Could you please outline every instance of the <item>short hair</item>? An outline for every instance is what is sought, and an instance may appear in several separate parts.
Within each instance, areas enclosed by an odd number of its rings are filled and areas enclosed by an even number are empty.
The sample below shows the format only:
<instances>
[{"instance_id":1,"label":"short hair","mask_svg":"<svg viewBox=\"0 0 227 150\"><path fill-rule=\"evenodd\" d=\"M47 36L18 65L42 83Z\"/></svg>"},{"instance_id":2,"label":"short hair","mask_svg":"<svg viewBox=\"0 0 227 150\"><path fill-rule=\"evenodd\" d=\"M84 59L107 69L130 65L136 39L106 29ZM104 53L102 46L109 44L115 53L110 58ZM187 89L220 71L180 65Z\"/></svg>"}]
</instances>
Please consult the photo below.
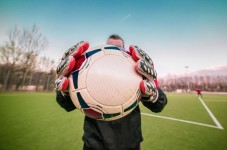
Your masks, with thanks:
<instances>
[{"instance_id":1,"label":"short hair","mask_svg":"<svg viewBox=\"0 0 227 150\"><path fill-rule=\"evenodd\" d=\"M116 34L113 34L109 36L107 40L112 39L120 39L123 43L123 48L124 46L124 42L123 38Z\"/></svg>"}]
</instances>

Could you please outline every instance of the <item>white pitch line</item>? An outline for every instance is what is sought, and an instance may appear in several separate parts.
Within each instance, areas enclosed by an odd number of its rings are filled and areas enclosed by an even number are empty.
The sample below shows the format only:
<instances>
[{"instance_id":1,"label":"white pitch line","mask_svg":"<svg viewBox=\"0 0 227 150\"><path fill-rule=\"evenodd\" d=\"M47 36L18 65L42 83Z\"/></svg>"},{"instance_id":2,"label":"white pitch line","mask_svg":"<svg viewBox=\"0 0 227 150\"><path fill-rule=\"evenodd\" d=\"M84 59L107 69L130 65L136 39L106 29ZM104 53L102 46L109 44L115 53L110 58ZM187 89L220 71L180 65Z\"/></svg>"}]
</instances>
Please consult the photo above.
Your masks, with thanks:
<instances>
[{"instance_id":1,"label":"white pitch line","mask_svg":"<svg viewBox=\"0 0 227 150\"><path fill-rule=\"evenodd\" d=\"M221 124L220 124L216 118L210 110L203 101L201 97L199 97L200 102L201 102L210 116L216 125L219 129L224 129Z\"/></svg>"},{"instance_id":2,"label":"white pitch line","mask_svg":"<svg viewBox=\"0 0 227 150\"><path fill-rule=\"evenodd\" d=\"M207 124L196 122L185 120L179 119L168 117L156 115L145 113L140 113L143 115L150 116L158 118L166 119L175 121L187 123L192 124L203 126L209 127L212 128L223 129L225 128L221 128L217 126Z\"/></svg>"},{"instance_id":3,"label":"white pitch line","mask_svg":"<svg viewBox=\"0 0 227 150\"><path fill-rule=\"evenodd\" d=\"M227 100L202 100L205 101L218 101L227 102Z\"/></svg>"}]
</instances>

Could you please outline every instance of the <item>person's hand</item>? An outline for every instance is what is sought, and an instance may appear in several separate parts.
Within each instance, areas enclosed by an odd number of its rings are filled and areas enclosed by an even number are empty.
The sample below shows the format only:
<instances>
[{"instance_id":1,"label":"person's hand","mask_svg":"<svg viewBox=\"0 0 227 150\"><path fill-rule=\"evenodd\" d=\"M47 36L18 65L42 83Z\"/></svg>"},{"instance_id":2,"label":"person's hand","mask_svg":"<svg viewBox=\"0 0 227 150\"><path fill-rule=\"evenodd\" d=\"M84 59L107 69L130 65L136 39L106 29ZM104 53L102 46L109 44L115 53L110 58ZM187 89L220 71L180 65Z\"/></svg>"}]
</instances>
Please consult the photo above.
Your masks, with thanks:
<instances>
[{"instance_id":1,"label":"person's hand","mask_svg":"<svg viewBox=\"0 0 227 150\"><path fill-rule=\"evenodd\" d=\"M158 97L158 89L157 91L158 86L156 78L157 78L157 74L154 68L153 62L151 58L140 48L137 46L131 45L129 48L132 58L136 61L136 65L135 67L136 71L144 77L144 79L140 84L140 88L142 93L142 97L143 97L148 101L150 101L154 103L157 101Z\"/></svg>"},{"instance_id":2,"label":"person's hand","mask_svg":"<svg viewBox=\"0 0 227 150\"><path fill-rule=\"evenodd\" d=\"M76 63L76 59L84 53L89 47L89 43L87 42L82 41L78 43L70 48L64 53L60 63L58 64L56 72L57 72L58 77L55 81L55 82L54 86L56 91L66 92L68 91L69 83L68 77L73 70L74 72L74 68Z\"/></svg>"}]
</instances>

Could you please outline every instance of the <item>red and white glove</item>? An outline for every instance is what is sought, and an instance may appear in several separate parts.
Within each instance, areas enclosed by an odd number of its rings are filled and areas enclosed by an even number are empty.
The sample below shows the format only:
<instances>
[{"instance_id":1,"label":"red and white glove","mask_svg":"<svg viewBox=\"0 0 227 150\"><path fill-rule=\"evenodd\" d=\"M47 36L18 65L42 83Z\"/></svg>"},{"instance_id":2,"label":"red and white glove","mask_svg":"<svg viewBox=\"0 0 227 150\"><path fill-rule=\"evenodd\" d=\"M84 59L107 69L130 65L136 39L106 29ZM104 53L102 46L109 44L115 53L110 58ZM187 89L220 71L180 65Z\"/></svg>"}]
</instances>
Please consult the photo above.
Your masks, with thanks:
<instances>
[{"instance_id":1,"label":"red and white glove","mask_svg":"<svg viewBox=\"0 0 227 150\"><path fill-rule=\"evenodd\" d=\"M67 92L69 87L69 82L68 77L73 70L74 72L74 68L76 64L76 59L84 53L89 47L89 43L87 42L82 41L78 43L70 48L64 53L60 63L58 64L56 72L57 72L58 77L55 81L55 82L54 86L56 91Z\"/></svg>"},{"instance_id":2,"label":"red and white glove","mask_svg":"<svg viewBox=\"0 0 227 150\"><path fill-rule=\"evenodd\" d=\"M140 88L142 93L142 97L146 97L146 100L148 97L148 101L150 101L154 103L157 101L158 97L158 92L157 87L158 89L157 75L156 71L155 71L152 59L140 48L137 46L131 45L129 48L131 55L136 62L136 66L135 67L136 71L140 74L145 78L140 84Z\"/></svg>"}]
</instances>

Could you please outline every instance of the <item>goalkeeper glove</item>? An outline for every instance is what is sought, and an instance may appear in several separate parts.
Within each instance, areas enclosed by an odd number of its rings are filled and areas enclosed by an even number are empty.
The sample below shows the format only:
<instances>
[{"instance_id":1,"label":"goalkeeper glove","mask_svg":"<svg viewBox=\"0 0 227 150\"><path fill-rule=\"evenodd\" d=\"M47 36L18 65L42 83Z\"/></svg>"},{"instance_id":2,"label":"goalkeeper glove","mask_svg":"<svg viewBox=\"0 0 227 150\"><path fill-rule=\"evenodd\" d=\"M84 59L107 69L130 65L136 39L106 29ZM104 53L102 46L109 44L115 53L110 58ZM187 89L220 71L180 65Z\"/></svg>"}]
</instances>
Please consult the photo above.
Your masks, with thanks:
<instances>
[{"instance_id":1,"label":"goalkeeper glove","mask_svg":"<svg viewBox=\"0 0 227 150\"><path fill-rule=\"evenodd\" d=\"M74 72L74 68L76 64L76 59L84 53L89 47L89 43L87 42L82 41L78 43L77 44L70 48L64 53L60 63L58 64L56 72L57 72L58 77L55 81L55 82L54 86L56 91L66 92L68 91L69 83L68 77L73 70Z\"/></svg>"},{"instance_id":2,"label":"goalkeeper glove","mask_svg":"<svg viewBox=\"0 0 227 150\"><path fill-rule=\"evenodd\" d=\"M151 58L140 48L137 46L131 45L129 48L132 58L136 61L136 65L135 67L136 71L144 77L144 79L140 84L140 88L142 93L142 97L145 97L147 101L150 101L154 103L157 101L158 97L158 92L157 87L158 89L157 78L157 74L154 68L153 62Z\"/></svg>"}]
</instances>

